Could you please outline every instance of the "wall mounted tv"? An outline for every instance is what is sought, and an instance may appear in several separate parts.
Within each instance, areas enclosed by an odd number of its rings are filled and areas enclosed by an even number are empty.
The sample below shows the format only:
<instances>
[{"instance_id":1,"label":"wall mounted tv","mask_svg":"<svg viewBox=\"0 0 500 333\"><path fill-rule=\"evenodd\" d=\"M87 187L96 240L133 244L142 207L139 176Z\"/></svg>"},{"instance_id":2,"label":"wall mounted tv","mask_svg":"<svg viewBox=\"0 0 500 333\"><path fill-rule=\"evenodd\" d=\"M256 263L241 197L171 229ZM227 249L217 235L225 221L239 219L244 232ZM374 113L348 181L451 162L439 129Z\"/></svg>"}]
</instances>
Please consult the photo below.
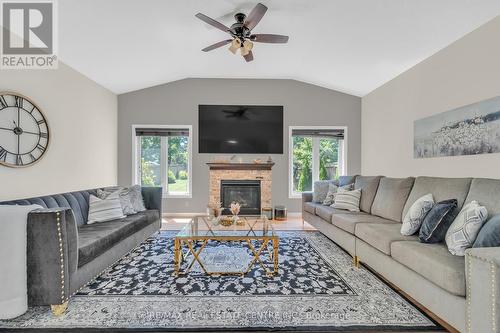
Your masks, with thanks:
<instances>
[{"instance_id":1,"label":"wall mounted tv","mask_svg":"<svg viewBox=\"0 0 500 333\"><path fill-rule=\"evenodd\" d=\"M283 154L283 106L262 106L240 105L199 105L199 153L257 154Z\"/></svg>"}]
</instances>

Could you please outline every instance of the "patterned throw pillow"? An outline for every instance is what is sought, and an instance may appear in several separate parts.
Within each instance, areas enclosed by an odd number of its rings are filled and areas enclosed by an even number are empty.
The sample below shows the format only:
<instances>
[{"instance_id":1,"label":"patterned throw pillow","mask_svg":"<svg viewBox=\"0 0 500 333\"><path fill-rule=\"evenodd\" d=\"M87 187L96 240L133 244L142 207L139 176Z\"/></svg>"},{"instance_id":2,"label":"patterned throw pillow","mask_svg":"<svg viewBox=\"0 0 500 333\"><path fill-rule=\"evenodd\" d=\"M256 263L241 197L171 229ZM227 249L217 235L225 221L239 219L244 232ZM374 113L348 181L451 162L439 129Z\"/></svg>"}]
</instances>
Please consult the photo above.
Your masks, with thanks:
<instances>
[{"instance_id":1,"label":"patterned throw pillow","mask_svg":"<svg viewBox=\"0 0 500 333\"><path fill-rule=\"evenodd\" d=\"M323 181L318 181L314 182L313 189L313 196L312 201L318 203L320 203L324 201L327 195L329 189L329 185L333 182L332 181L326 180L321 180Z\"/></svg>"},{"instance_id":2,"label":"patterned throw pillow","mask_svg":"<svg viewBox=\"0 0 500 333\"><path fill-rule=\"evenodd\" d=\"M92 224L98 222L103 222L123 218L125 217L122 210L118 191L112 193L105 199L101 199L93 195L90 195L89 202L89 208L88 219L87 224Z\"/></svg>"},{"instance_id":3,"label":"patterned throw pillow","mask_svg":"<svg viewBox=\"0 0 500 333\"><path fill-rule=\"evenodd\" d=\"M465 205L448 230L446 234L446 242L448 249L453 255L464 256L466 248L471 248L483 224L486 220L488 215L487 210L484 206L480 206L477 201L472 201Z\"/></svg>"},{"instance_id":4,"label":"patterned throw pillow","mask_svg":"<svg viewBox=\"0 0 500 333\"><path fill-rule=\"evenodd\" d=\"M407 236L413 235L420 230L420 228L425 217L434 205L433 195L429 193L429 194L423 196L415 201L410 208L407 213L403 220L401 230L401 234Z\"/></svg>"},{"instance_id":5,"label":"patterned throw pillow","mask_svg":"<svg viewBox=\"0 0 500 333\"><path fill-rule=\"evenodd\" d=\"M361 195L361 189L349 191L342 188L339 189L335 196L334 203L330 206L337 209L342 209L354 212L358 212L360 211L359 207Z\"/></svg>"},{"instance_id":6,"label":"patterned throw pillow","mask_svg":"<svg viewBox=\"0 0 500 333\"><path fill-rule=\"evenodd\" d=\"M119 193L120 202L122 207L123 213L126 215L131 215L136 213L136 212L133 207L132 204L130 196L130 190L127 188L119 187L115 187L117 188L107 188L103 190L99 189L97 191L97 195L100 199L104 199L108 197L112 192L118 191ZM115 189L115 191L111 191L111 189Z\"/></svg>"},{"instance_id":7,"label":"patterned throw pillow","mask_svg":"<svg viewBox=\"0 0 500 333\"><path fill-rule=\"evenodd\" d=\"M135 185L129 188L129 190L130 201L131 201L133 209L137 212L141 212L146 210L143 199L142 194L142 190L140 185Z\"/></svg>"},{"instance_id":8,"label":"patterned throw pillow","mask_svg":"<svg viewBox=\"0 0 500 333\"><path fill-rule=\"evenodd\" d=\"M457 209L458 203L456 199L450 199L448 200L441 201L435 204L425 217L421 226L419 234L419 240L423 243L440 243L444 241L446 233L457 214Z\"/></svg>"},{"instance_id":9,"label":"patterned throw pillow","mask_svg":"<svg viewBox=\"0 0 500 333\"><path fill-rule=\"evenodd\" d=\"M328 192L325 199L323 200L322 204L328 206L332 205L334 203L334 199L335 195L337 192L339 187L332 183L330 184L329 185Z\"/></svg>"}]
</instances>

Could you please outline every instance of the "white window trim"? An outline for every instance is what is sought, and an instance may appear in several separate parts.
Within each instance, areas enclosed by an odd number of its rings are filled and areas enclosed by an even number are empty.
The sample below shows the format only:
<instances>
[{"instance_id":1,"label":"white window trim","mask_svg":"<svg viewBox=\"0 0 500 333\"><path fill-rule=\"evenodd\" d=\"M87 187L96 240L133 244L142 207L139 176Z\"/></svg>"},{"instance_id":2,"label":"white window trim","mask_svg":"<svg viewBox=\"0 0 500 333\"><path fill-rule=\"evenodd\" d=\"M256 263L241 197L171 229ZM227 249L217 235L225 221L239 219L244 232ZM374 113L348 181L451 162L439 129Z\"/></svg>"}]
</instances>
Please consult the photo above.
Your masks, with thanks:
<instances>
[{"instance_id":1,"label":"white window trim","mask_svg":"<svg viewBox=\"0 0 500 333\"><path fill-rule=\"evenodd\" d=\"M188 194L169 194L167 191L168 181L167 173L163 172L161 174L161 182L163 190L163 198L192 198L192 135L193 137L192 125L141 125L137 124L132 126L132 184L140 184L138 165L138 159L140 155L140 146L137 139L136 132L136 128L158 128L183 129L187 128L189 130L188 143ZM161 164L166 166L166 170L168 170L167 147L166 138L162 136L161 143Z\"/></svg>"},{"instance_id":2,"label":"white window trim","mask_svg":"<svg viewBox=\"0 0 500 333\"><path fill-rule=\"evenodd\" d=\"M294 129L301 130L299 129L326 130L344 130L344 139L339 147L338 155L341 156L341 163L339 163L339 175L345 175L347 169L348 131L347 126L289 126L289 133L288 138L289 146L288 151L289 159L288 157L289 171L288 181L289 197L291 199L297 199L301 198L301 193L297 193L293 191L293 147L292 132ZM319 156L319 145L313 145L312 168L313 172L312 177L313 177L312 182L319 180L319 168L316 168L316 162ZM319 140L319 138L313 138L313 140Z\"/></svg>"}]
</instances>

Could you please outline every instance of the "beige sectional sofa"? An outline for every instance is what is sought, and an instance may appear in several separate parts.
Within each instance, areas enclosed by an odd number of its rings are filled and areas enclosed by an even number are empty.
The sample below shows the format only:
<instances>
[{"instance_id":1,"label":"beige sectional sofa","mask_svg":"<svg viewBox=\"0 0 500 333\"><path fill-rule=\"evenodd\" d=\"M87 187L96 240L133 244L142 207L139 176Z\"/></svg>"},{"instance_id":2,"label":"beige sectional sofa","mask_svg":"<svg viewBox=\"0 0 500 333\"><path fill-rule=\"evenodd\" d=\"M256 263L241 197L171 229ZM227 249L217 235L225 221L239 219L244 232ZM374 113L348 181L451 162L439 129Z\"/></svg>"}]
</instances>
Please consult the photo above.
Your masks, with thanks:
<instances>
[{"instance_id":1,"label":"beige sectional sofa","mask_svg":"<svg viewBox=\"0 0 500 333\"><path fill-rule=\"evenodd\" d=\"M500 214L500 180L472 178L438 178L434 177L398 178L355 176L344 176L339 179L341 186L353 182L356 189L361 189L360 212L351 212L337 209L312 202L312 193L302 193L303 219L312 225L352 255L354 259L367 265L450 325L460 332L483 333L489 332L500 333L500 248L476 248L467 250L465 258L450 254L445 244L428 244L420 243L417 236L403 236L400 232L402 218L417 199L428 193L432 193L436 202L448 199L458 199L458 210L466 203L476 200L487 208L489 216Z\"/></svg>"}]
</instances>

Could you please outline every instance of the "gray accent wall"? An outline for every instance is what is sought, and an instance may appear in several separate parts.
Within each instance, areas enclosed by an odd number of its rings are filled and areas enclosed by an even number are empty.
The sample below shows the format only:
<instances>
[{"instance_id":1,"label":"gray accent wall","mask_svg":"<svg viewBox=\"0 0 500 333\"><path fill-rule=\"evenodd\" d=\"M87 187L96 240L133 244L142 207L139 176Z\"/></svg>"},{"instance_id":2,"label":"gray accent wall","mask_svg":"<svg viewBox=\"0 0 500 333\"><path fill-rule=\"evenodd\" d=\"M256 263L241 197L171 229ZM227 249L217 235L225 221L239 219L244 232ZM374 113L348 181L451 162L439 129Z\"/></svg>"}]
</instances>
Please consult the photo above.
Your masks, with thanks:
<instances>
[{"instance_id":1,"label":"gray accent wall","mask_svg":"<svg viewBox=\"0 0 500 333\"><path fill-rule=\"evenodd\" d=\"M118 96L118 181L120 185L130 185L132 181L132 125L156 124L161 125L193 125L192 188L192 198L165 198L163 205L164 213L188 213L205 212L208 201L208 168L206 164L221 154L198 154L198 104L223 104L284 105L284 153L280 155L271 155L276 164L273 168L273 182L272 186L273 204L285 204L290 212L300 212L300 199L288 199L288 126L348 126L347 173L356 175L361 169L361 134L361 98L320 87L292 80L252 79L186 79L124 94ZM268 155L258 155L240 154L236 159L240 157L245 161L251 161L256 158L267 159Z\"/></svg>"}]
</instances>

